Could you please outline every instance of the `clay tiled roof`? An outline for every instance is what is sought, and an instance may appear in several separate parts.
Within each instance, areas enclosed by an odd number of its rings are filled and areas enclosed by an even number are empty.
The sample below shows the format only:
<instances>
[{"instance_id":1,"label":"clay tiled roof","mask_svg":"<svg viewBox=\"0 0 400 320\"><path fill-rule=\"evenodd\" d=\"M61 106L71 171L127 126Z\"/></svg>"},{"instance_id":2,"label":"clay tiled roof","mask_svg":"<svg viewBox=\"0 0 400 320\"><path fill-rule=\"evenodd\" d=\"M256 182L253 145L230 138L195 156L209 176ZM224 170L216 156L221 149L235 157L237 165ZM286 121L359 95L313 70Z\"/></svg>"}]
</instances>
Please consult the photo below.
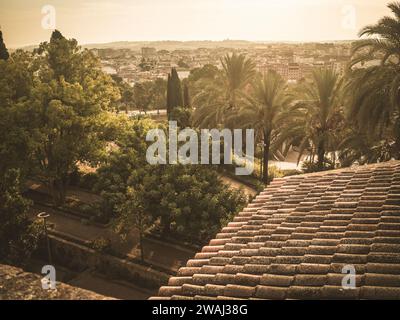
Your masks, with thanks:
<instances>
[{"instance_id":1,"label":"clay tiled roof","mask_svg":"<svg viewBox=\"0 0 400 320\"><path fill-rule=\"evenodd\" d=\"M400 299L400 161L391 161L384 163L276 179L245 209L206 246L182 267L175 276L170 278L168 285L160 288L157 299L332 299ZM346 289L342 288L343 268L347 265L353 265L356 271L356 289Z\"/></svg>"},{"instance_id":2,"label":"clay tiled roof","mask_svg":"<svg viewBox=\"0 0 400 320\"><path fill-rule=\"evenodd\" d=\"M0 264L0 300L61 300L107 300L111 299L90 291L70 286L69 285L57 282L56 286L56 290L43 290L41 282L42 277L36 274L25 272L21 269L12 266Z\"/></svg>"}]
</instances>

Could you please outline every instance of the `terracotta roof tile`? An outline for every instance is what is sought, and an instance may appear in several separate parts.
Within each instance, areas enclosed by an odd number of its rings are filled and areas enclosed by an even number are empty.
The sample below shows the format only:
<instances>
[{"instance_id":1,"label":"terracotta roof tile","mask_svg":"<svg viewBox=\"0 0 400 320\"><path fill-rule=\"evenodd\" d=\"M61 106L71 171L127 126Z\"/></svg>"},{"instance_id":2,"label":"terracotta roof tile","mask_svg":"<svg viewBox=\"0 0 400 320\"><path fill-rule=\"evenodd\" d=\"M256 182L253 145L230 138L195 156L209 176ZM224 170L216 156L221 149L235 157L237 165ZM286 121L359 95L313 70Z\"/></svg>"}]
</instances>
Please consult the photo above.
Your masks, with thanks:
<instances>
[{"instance_id":1,"label":"terracotta roof tile","mask_svg":"<svg viewBox=\"0 0 400 320\"><path fill-rule=\"evenodd\" d=\"M255 292L256 288L251 286L247 286L233 285L229 284L225 287L224 294L224 295L232 297L244 298L248 298L252 296Z\"/></svg>"},{"instance_id":2,"label":"terracotta roof tile","mask_svg":"<svg viewBox=\"0 0 400 320\"><path fill-rule=\"evenodd\" d=\"M241 212L205 247L170 279L168 285L160 288L159 297L175 299L379 299L400 299L400 161L392 161L384 163L276 179ZM341 286L348 266L354 266L356 287L351 289Z\"/></svg>"},{"instance_id":3,"label":"terracotta roof tile","mask_svg":"<svg viewBox=\"0 0 400 320\"><path fill-rule=\"evenodd\" d=\"M322 288L322 294L321 298L324 299L341 299L339 300L348 299L358 299L360 294L360 290L359 288L353 289L343 289L341 285L337 286L336 286L327 285Z\"/></svg>"},{"instance_id":4,"label":"terracotta roof tile","mask_svg":"<svg viewBox=\"0 0 400 320\"><path fill-rule=\"evenodd\" d=\"M383 287L369 286L365 286L360 288L360 298L363 299L400 299L400 288L398 287Z\"/></svg>"},{"instance_id":5,"label":"terracotta roof tile","mask_svg":"<svg viewBox=\"0 0 400 320\"><path fill-rule=\"evenodd\" d=\"M264 299L271 299L280 300L285 299L287 291L287 288L276 287L262 286L261 285L256 287L256 297Z\"/></svg>"}]
</instances>

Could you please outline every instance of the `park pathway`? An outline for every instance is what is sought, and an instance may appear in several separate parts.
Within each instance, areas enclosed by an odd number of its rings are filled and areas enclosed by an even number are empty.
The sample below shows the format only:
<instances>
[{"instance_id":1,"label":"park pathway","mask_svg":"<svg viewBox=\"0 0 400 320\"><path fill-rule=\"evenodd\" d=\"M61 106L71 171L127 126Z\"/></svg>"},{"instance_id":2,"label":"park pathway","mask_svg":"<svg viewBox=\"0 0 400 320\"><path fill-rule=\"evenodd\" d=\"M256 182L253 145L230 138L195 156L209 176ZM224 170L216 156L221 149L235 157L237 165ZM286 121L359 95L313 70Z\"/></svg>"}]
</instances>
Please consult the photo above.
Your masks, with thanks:
<instances>
[{"instance_id":1,"label":"park pathway","mask_svg":"<svg viewBox=\"0 0 400 320\"><path fill-rule=\"evenodd\" d=\"M55 209L39 205L35 205L30 212L31 219L37 219L37 214L44 211L50 214L48 221L51 228L57 232L64 234L79 241L90 243L88 242L101 238L110 239L114 250L127 255L132 258L138 258L140 255L138 234L136 230L132 230L125 242L109 227L103 227L85 223L80 219L66 214ZM194 256L194 251L150 238L146 238L143 243L145 257L145 261L150 264L174 272L178 270L180 266L184 265L186 261Z\"/></svg>"}]
</instances>

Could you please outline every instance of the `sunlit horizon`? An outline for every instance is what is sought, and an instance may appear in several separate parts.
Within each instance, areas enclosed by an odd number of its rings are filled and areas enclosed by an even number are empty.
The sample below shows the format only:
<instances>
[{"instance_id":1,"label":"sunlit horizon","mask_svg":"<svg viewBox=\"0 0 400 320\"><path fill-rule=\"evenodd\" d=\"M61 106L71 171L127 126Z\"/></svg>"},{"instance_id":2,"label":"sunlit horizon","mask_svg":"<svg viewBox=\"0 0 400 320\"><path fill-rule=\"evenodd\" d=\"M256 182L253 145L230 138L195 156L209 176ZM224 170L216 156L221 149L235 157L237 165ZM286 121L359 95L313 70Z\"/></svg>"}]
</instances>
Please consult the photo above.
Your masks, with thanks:
<instances>
[{"instance_id":1,"label":"sunlit horizon","mask_svg":"<svg viewBox=\"0 0 400 320\"><path fill-rule=\"evenodd\" d=\"M41 22L43 16L41 9L48 4L56 8L56 28L68 37L77 39L80 44L89 44L125 41L163 41L167 40L184 41L199 41L204 40L219 41L228 39L267 42L311 42L352 40L357 39L359 30L364 26L376 22L381 16L390 14L387 5L390 1L384 0L367 1L359 0L348 1L340 0L274 0L270 1L254 0L175 0L166 1L156 0L151 2L143 0L96 1L90 0L83 1L73 0L67 2L58 0L52 1L33 0L28 2L20 0L9 2L2 0L0 4L0 15L1 27L6 44L11 48L35 45L50 38L51 30L42 29ZM349 23L348 19L354 12L354 20Z\"/></svg>"}]
</instances>

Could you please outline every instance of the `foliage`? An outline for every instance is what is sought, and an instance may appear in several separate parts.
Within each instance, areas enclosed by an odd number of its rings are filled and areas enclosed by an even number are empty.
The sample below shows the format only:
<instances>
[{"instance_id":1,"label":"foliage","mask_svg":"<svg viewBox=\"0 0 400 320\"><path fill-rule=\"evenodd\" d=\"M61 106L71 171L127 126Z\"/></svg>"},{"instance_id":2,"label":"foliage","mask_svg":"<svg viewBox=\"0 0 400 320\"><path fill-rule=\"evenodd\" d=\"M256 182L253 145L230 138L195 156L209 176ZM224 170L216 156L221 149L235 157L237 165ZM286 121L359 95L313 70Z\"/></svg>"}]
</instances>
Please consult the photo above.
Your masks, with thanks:
<instances>
[{"instance_id":1,"label":"foliage","mask_svg":"<svg viewBox=\"0 0 400 320\"><path fill-rule=\"evenodd\" d=\"M259 78L253 83L250 95L246 96L246 100L242 107L227 120L228 124L232 120L234 124L238 124L243 128L251 128L255 130L257 141L261 141L263 145L263 179L264 183L268 183L268 164L271 157L271 144L278 135L279 131L278 129L286 119L288 115L287 112L292 102L292 98L288 95L286 85L284 79L274 71L270 71Z\"/></svg>"},{"instance_id":2,"label":"foliage","mask_svg":"<svg viewBox=\"0 0 400 320\"><path fill-rule=\"evenodd\" d=\"M0 135L2 138L0 141L0 174L4 174L8 169L15 168L20 169L21 179L32 170L32 152L35 146L32 137L32 133L29 129L31 125L31 115L26 112L26 106L29 93L33 83L33 74L35 69L32 62L32 54L17 49L7 61L0 60Z\"/></svg>"},{"instance_id":3,"label":"foliage","mask_svg":"<svg viewBox=\"0 0 400 320\"><path fill-rule=\"evenodd\" d=\"M2 32L0 29L0 60L7 60L9 58L9 54L4 42Z\"/></svg>"},{"instance_id":4,"label":"foliage","mask_svg":"<svg viewBox=\"0 0 400 320\"><path fill-rule=\"evenodd\" d=\"M134 92L133 88L120 77L117 75L111 75L111 76L114 81L120 92L121 99L120 100L121 107L127 112L134 107L135 103L134 98Z\"/></svg>"},{"instance_id":5,"label":"foliage","mask_svg":"<svg viewBox=\"0 0 400 320\"><path fill-rule=\"evenodd\" d=\"M225 123L225 117L238 108L239 100L241 100L243 92L245 92L246 87L251 81L255 75L255 65L252 60L241 54L235 54L225 56L221 61L223 68L223 72L219 73L206 84L202 91L195 96L193 104L196 109L194 116L194 124L201 127L215 128L224 123Z\"/></svg>"},{"instance_id":6,"label":"foliage","mask_svg":"<svg viewBox=\"0 0 400 320\"><path fill-rule=\"evenodd\" d=\"M101 237L100 237L91 241L90 246L91 248L100 253L102 253L109 254L113 252L111 242L111 240L107 238Z\"/></svg>"},{"instance_id":7,"label":"foliage","mask_svg":"<svg viewBox=\"0 0 400 320\"><path fill-rule=\"evenodd\" d=\"M219 71L217 67L213 65L209 64L205 64L204 66L200 68L196 68L192 70L191 71L189 77L188 76L188 81L192 84L200 80L206 79L210 80L214 79L219 75Z\"/></svg>"},{"instance_id":8,"label":"foliage","mask_svg":"<svg viewBox=\"0 0 400 320\"><path fill-rule=\"evenodd\" d=\"M365 164L387 161L391 159L395 151L395 146L393 142L383 139L381 140L377 137L373 137L363 132L353 129L348 129L345 134L345 137L339 145L339 158L340 162L343 167L350 166L354 163Z\"/></svg>"},{"instance_id":9,"label":"foliage","mask_svg":"<svg viewBox=\"0 0 400 320\"><path fill-rule=\"evenodd\" d=\"M80 49L75 40L68 40L54 32L49 43L42 43L36 53L33 63L37 64L37 70L28 101L21 108L25 114L30 116L30 123L28 129L31 133L35 147L33 154L36 174L51 190L55 205L60 205L64 202L69 175L74 169L78 162L95 164L103 155L107 141L111 141L114 137L107 128L113 126L113 115L107 111L112 110L115 102L119 99L119 93L111 78L102 72L99 62L89 51Z\"/></svg>"},{"instance_id":10,"label":"foliage","mask_svg":"<svg viewBox=\"0 0 400 320\"><path fill-rule=\"evenodd\" d=\"M286 177L298 175L302 174L303 173L299 170L295 169L285 169L281 170L281 171L283 175L283 177Z\"/></svg>"},{"instance_id":11,"label":"foliage","mask_svg":"<svg viewBox=\"0 0 400 320\"><path fill-rule=\"evenodd\" d=\"M135 84L133 89L133 93L135 105L138 109L145 112L149 110L152 102L153 97L152 92L153 88L153 84L150 80L145 82Z\"/></svg>"},{"instance_id":12,"label":"foliage","mask_svg":"<svg viewBox=\"0 0 400 320\"><path fill-rule=\"evenodd\" d=\"M152 93L152 101L153 109L157 109L157 110L166 108L166 96L167 84L166 80L165 80L161 78L157 78L154 82L153 84Z\"/></svg>"},{"instance_id":13,"label":"foliage","mask_svg":"<svg viewBox=\"0 0 400 320\"><path fill-rule=\"evenodd\" d=\"M255 75L255 64L251 59L247 59L245 55L233 53L232 55L226 55L221 61L223 68L225 76L225 82L226 96L230 107L232 108L236 107L237 97L238 93L249 83Z\"/></svg>"},{"instance_id":14,"label":"foliage","mask_svg":"<svg viewBox=\"0 0 400 320\"><path fill-rule=\"evenodd\" d=\"M143 186L140 198L144 199L145 206L155 219L159 219L162 230L165 235L172 233L182 238L195 243L204 243L212 237L220 229L224 222L232 218L234 213L245 205L245 197L237 191L233 191L220 182L217 172L202 166L193 166L176 165L172 166L157 166L147 169L143 176L130 181L136 186L139 178Z\"/></svg>"},{"instance_id":15,"label":"foliage","mask_svg":"<svg viewBox=\"0 0 400 320\"><path fill-rule=\"evenodd\" d=\"M169 116L171 112L172 112L174 108L181 106L183 106L183 99L181 83L177 72L175 68L172 68L171 72L168 76L167 89L167 111Z\"/></svg>"},{"instance_id":16,"label":"foliage","mask_svg":"<svg viewBox=\"0 0 400 320\"><path fill-rule=\"evenodd\" d=\"M124 237L130 232L133 226L137 231L139 235L139 243L141 255L141 260L144 261L144 255L143 240L146 230L152 225L153 221L151 215L147 211L144 203L143 192L144 191L139 189L142 188L142 185L137 186L133 187L127 187L125 194L125 198L122 202L117 205L116 209L118 213L118 216L115 223L115 227L116 231Z\"/></svg>"},{"instance_id":17,"label":"foliage","mask_svg":"<svg viewBox=\"0 0 400 320\"><path fill-rule=\"evenodd\" d=\"M280 178L284 177L284 175L283 171L278 168L279 167L273 166L269 166L268 171L269 172L268 179L268 183L272 182L275 178Z\"/></svg>"},{"instance_id":18,"label":"foliage","mask_svg":"<svg viewBox=\"0 0 400 320\"><path fill-rule=\"evenodd\" d=\"M164 235L179 237L195 243L203 243L217 232L221 225L242 207L245 203L245 198L238 192L229 190L219 179L217 172L210 168L199 165L167 165L149 165L144 157L147 146L137 142L143 142L148 129L157 125L149 120L138 120L133 122L133 130L128 134L132 139L127 139L119 143L119 148L111 153L109 160L98 170L99 176L99 182L97 188L105 200L109 211L117 221L123 217L122 212L126 215L126 211L119 208L126 208L127 198L145 213L150 216L151 222L158 224ZM129 219L123 219L125 228L130 228Z\"/></svg>"},{"instance_id":19,"label":"foliage","mask_svg":"<svg viewBox=\"0 0 400 320\"><path fill-rule=\"evenodd\" d=\"M316 162L310 161L304 161L302 164L302 171L305 173L311 173L321 171L331 170L335 168L333 163L329 160L327 158L324 162L324 166L321 170L320 164Z\"/></svg>"},{"instance_id":20,"label":"foliage","mask_svg":"<svg viewBox=\"0 0 400 320\"><path fill-rule=\"evenodd\" d=\"M98 174L94 172L92 173L87 173L81 176L78 183L78 186L84 189L91 190L93 189L98 180Z\"/></svg>"},{"instance_id":21,"label":"foliage","mask_svg":"<svg viewBox=\"0 0 400 320\"><path fill-rule=\"evenodd\" d=\"M296 97L298 101L289 111L287 118L286 123L282 128L280 136L278 140L278 144L285 141L289 144L298 144L300 152L299 159L303 155L304 151L309 150L313 159L315 154L318 156L317 165L321 171L325 166L327 152L331 152L335 151L339 143L344 125L342 94L343 83L342 80L334 70L329 69L316 69L313 73L313 82L302 84L298 90Z\"/></svg>"},{"instance_id":22,"label":"foliage","mask_svg":"<svg viewBox=\"0 0 400 320\"><path fill-rule=\"evenodd\" d=\"M183 129L191 126L191 118L192 114L191 110L183 107L178 107L174 109L173 110L170 115L170 121L177 121L178 128L179 127Z\"/></svg>"},{"instance_id":23,"label":"foliage","mask_svg":"<svg viewBox=\"0 0 400 320\"><path fill-rule=\"evenodd\" d=\"M360 33L360 37L364 36L368 37L357 42L353 49L352 63L353 69L350 74L350 80L348 84L349 104L348 118L351 123L356 125L363 134L368 136L368 140L385 141L390 145L390 157L400 158L400 46L399 42L400 32L400 2L394 2L387 5L395 17L382 17L376 24L364 27ZM379 60L380 65L365 66L368 62Z\"/></svg>"},{"instance_id":24,"label":"foliage","mask_svg":"<svg viewBox=\"0 0 400 320\"><path fill-rule=\"evenodd\" d=\"M37 223L33 223L29 220L28 213L30 202L21 196L19 174L18 170L13 169L8 171L1 177L0 182L0 261L19 264L22 264L28 260L36 248L41 236L41 228Z\"/></svg>"},{"instance_id":25,"label":"foliage","mask_svg":"<svg viewBox=\"0 0 400 320\"><path fill-rule=\"evenodd\" d=\"M98 180L93 189L100 194L104 200L102 208L103 212L110 218L115 217L115 209L118 203L122 203L127 187L127 182L131 175L134 174L136 169L145 167L147 164L145 157L147 146L145 138L146 134L149 129L156 128L156 124L152 121L148 119L142 120L129 120L129 129L125 131L114 143L118 146L111 151L105 163L97 169Z\"/></svg>"}]
</instances>

